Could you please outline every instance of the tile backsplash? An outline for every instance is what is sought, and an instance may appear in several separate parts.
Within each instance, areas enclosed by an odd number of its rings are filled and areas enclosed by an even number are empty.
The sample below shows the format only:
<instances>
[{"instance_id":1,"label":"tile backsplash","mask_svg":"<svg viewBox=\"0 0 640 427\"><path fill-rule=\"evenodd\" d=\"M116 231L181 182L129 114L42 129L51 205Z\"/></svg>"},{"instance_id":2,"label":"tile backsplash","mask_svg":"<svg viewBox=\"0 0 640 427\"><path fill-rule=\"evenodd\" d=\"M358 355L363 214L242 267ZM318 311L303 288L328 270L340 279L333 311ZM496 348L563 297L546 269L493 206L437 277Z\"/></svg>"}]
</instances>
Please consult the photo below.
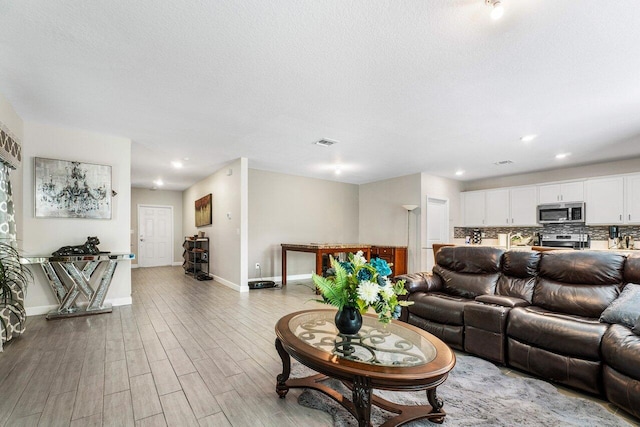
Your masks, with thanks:
<instances>
[{"instance_id":1,"label":"tile backsplash","mask_svg":"<svg viewBox=\"0 0 640 427\"><path fill-rule=\"evenodd\" d=\"M609 232L608 226L593 226L562 224L548 224L540 227L454 227L454 238L465 238L465 236L471 236L474 229L479 229L484 233L484 238L489 239L497 239L499 233L520 233L524 236L529 236L535 233L548 234L588 234L592 240L608 240ZM619 228L621 236L630 235L636 239L640 238L640 226L627 226L621 225Z\"/></svg>"}]
</instances>

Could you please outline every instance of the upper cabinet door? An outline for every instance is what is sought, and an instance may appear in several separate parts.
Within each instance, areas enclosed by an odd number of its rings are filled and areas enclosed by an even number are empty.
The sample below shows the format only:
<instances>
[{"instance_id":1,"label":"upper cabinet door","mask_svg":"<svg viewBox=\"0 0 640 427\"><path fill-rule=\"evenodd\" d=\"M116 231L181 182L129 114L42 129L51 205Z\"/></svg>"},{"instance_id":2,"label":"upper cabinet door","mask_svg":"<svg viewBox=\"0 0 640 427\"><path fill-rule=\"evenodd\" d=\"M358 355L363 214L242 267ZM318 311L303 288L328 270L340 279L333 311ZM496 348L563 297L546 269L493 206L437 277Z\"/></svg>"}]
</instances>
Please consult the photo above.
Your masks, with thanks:
<instances>
[{"instance_id":1,"label":"upper cabinet door","mask_svg":"<svg viewBox=\"0 0 640 427\"><path fill-rule=\"evenodd\" d=\"M539 197L539 204L569 202L580 202L584 201L584 182L580 181L576 182L570 182L558 184L538 185Z\"/></svg>"},{"instance_id":2,"label":"upper cabinet door","mask_svg":"<svg viewBox=\"0 0 640 427\"><path fill-rule=\"evenodd\" d=\"M538 186L539 203L542 204L552 203L556 203L560 202L561 186L560 184L550 184L546 185L542 185Z\"/></svg>"},{"instance_id":3,"label":"upper cabinet door","mask_svg":"<svg viewBox=\"0 0 640 427\"><path fill-rule=\"evenodd\" d=\"M628 224L640 224L640 175L632 175L626 177L625 185L626 191L626 205L624 222Z\"/></svg>"},{"instance_id":4,"label":"upper cabinet door","mask_svg":"<svg viewBox=\"0 0 640 427\"><path fill-rule=\"evenodd\" d=\"M610 178L591 179L586 182L586 198L585 202L586 218L586 223L590 225L595 224L607 225L616 224L622 224L624 219L623 211L624 205L624 177L608 177Z\"/></svg>"},{"instance_id":5,"label":"upper cabinet door","mask_svg":"<svg viewBox=\"0 0 640 427\"><path fill-rule=\"evenodd\" d=\"M485 199L486 207L486 226L508 226L511 224L510 215L510 193L508 188L504 189L490 190L486 191Z\"/></svg>"},{"instance_id":6,"label":"upper cabinet door","mask_svg":"<svg viewBox=\"0 0 640 427\"><path fill-rule=\"evenodd\" d=\"M585 201L584 182L580 181L581 182L573 182L565 183L561 184L561 202L581 202Z\"/></svg>"},{"instance_id":7,"label":"upper cabinet door","mask_svg":"<svg viewBox=\"0 0 640 427\"><path fill-rule=\"evenodd\" d=\"M536 194L537 189L534 185L529 187L520 187L510 189L511 226L537 226L536 215L536 205L537 207Z\"/></svg>"},{"instance_id":8,"label":"upper cabinet door","mask_svg":"<svg viewBox=\"0 0 640 427\"><path fill-rule=\"evenodd\" d=\"M463 221L465 226L479 227L485 225L485 191L472 191L470 192L465 192L461 193L463 210Z\"/></svg>"}]
</instances>

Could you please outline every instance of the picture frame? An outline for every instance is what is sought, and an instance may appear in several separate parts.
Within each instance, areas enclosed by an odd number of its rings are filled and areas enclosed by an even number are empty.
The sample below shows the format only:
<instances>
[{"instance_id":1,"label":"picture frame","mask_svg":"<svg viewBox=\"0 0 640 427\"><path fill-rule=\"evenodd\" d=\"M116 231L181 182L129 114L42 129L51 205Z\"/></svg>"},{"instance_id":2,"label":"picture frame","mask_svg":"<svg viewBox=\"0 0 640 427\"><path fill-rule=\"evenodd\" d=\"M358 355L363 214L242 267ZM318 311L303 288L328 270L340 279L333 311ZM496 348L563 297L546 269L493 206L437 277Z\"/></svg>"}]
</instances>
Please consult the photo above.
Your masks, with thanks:
<instances>
[{"instance_id":1,"label":"picture frame","mask_svg":"<svg viewBox=\"0 0 640 427\"><path fill-rule=\"evenodd\" d=\"M213 224L212 223L212 195L211 193L207 195L200 198L195 201L195 223L196 227L201 227Z\"/></svg>"},{"instance_id":2,"label":"picture frame","mask_svg":"<svg viewBox=\"0 0 640 427\"><path fill-rule=\"evenodd\" d=\"M34 198L35 218L69 218L92 219L112 219L112 166L73 161L34 157Z\"/></svg>"}]
</instances>

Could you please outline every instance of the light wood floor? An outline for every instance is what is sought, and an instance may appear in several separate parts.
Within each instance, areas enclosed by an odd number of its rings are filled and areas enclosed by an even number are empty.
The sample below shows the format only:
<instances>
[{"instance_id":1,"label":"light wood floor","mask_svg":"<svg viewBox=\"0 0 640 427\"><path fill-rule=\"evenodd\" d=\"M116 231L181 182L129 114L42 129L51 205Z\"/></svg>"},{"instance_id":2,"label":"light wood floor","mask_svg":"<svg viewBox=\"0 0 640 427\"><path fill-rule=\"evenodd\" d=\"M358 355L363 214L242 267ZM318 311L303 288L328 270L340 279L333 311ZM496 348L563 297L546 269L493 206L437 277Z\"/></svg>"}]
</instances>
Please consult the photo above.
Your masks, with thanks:
<instances>
[{"instance_id":1,"label":"light wood floor","mask_svg":"<svg viewBox=\"0 0 640 427\"><path fill-rule=\"evenodd\" d=\"M240 294L212 281L200 282L185 275L180 267L132 269L133 306L115 307L113 313L70 319L48 321L42 316L29 317L25 335L9 344L0 355L0 426L198 426L247 426L308 427L331 426L332 420L328 414L297 405L298 390L291 390L286 399L279 399L275 392L275 377L281 370L281 362L274 348L274 325L281 316L297 310L326 307L310 300L315 296L308 287L291 283L284 289L266 289ZM565 394L591 398L633 425L638 421L604 401L564 389ZM504 367L506 375L527 376Z\"/></svg>"},{"instance_id":2,"label":"light wood floor","mask_svg":"<svg viewBox=\"0 0 640 427\"><path fill-rule=\"evenodd\" d=\"M274 346L274 325L279 318L293 311L320 307L318 303L309 300L314 296L308 287L289 284L285 290L267 289L240 294L212 281L201 282L185 275L180 267L132 269L133 306L115 307L113 313L70 319L47 321L42 315L28 318L26 334L8 345L0 356L0 426L165 426L331 426L329 414L297 405L298 390L291 390L286 399L279 399L275 391L275 377L283 368Z\"/></svg>"}]
</instances>

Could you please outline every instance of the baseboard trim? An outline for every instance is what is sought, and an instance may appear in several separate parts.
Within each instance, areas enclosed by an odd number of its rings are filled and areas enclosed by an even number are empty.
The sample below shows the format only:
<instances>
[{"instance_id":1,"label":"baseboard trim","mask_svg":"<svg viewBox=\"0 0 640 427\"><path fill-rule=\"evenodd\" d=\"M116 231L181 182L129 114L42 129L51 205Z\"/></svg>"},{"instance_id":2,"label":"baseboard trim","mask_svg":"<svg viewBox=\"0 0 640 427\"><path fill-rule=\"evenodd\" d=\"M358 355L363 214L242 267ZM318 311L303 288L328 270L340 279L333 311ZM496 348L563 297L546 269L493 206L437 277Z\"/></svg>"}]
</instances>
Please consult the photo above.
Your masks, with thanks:
<instances>
[{"instance_id":1,"label":"baseboard trim","mask_svg":"<svg viewBox=\"0 0 640 427\"><path fill-rule=\"evenodd\" d=\"M287 281L296 280L302 280L311 279L312 275L310 274L300 274L296 275L287 275ZM276 282L280 282L280 284L282 280L282 276L274 276L270 277L266 277L254 278L249 279L249 281L256 280L270 280Z\"/></svg>"},{"instance_id":2,"label":"baseboard trim","mask_svg":"<svg viewBox=\"0 0 640 427\"><path fill-rule=\"evenodd\" d=\"M137 263L133 264L135 263L132 263L130 268L132 269L136 269L140 267L138 265Z\"/></svg>"},{"instance_id":3,"label":"baseboard trim","mask_svg":"<svg viewBox=\"0 0 640 427\"><path fill-rule=\"evenodd\" d=\"M27 316L33 316L47 314L52 311L59 307L57 305L44 305L46 306L25 307ZM104 303L108 303L115 307L115 306L132 305L132 297L131 296L127 297L108 299Z\"/></svg>"},{"instance_id":4,"label":"baseboard trim","mask_svg":"<svg viewBox=\"0 0 640 427\"><path fill-rule=\"evenodd\" d=\"M179 262L174 262L170 265L175 266L182 266L183 264L183 262L181 261L177 261Z\"/></svg>"},{"instance_id":5,"label":"baseboard trim","mask_svg":"<svg viewBox=\"0 0 640 427\"><path fill-rule=\"evenodd\" d=\"M234 290L238 292L248 292L248 286L246 286L242 287L235 283L216 275L212 275L215 281Z\"/></svg>"}]
</instances>

